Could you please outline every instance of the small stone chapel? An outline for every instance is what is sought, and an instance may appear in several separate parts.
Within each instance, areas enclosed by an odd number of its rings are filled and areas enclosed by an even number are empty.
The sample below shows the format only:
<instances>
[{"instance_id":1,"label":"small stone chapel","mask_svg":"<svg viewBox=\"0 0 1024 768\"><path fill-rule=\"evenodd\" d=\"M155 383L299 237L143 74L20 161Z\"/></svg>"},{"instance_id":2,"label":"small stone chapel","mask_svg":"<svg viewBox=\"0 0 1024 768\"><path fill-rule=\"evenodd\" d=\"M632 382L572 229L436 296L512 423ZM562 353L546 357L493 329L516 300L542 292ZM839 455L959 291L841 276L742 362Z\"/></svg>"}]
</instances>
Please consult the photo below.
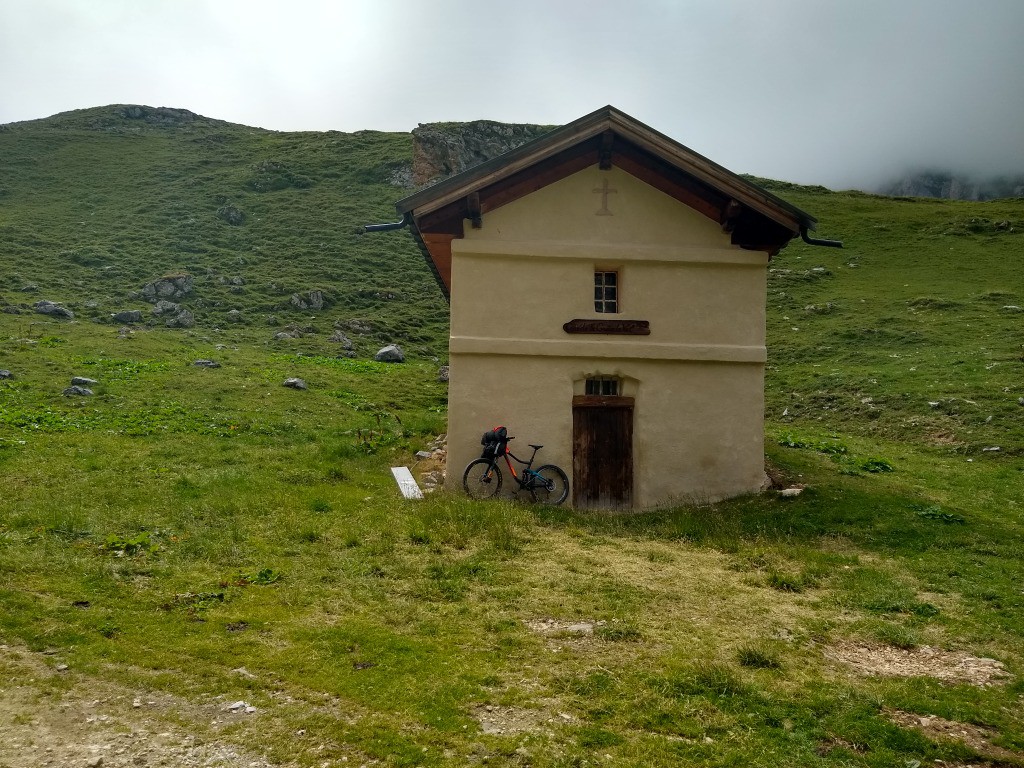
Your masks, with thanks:
<instances>
[{"instance_id":1,"label":"small stone chapel","mask_svg":"<svg viewBox=\"0 0 1024 768\"><path fill-rule=\"evenodd\" d=\"M519 442L544 444L537 461L562 466L571 480L571 503L578 508L643 509L685 502L706 502L760 490L765 479L763 434L767 263L795 236L806 237L816 226L815 218L618 110L608 106L397 202L397 210L418 241L451 307L448 456L447 485L460 492L463 466L479 455L481 433L502 424Z\"/></svg>"}]
</instances>

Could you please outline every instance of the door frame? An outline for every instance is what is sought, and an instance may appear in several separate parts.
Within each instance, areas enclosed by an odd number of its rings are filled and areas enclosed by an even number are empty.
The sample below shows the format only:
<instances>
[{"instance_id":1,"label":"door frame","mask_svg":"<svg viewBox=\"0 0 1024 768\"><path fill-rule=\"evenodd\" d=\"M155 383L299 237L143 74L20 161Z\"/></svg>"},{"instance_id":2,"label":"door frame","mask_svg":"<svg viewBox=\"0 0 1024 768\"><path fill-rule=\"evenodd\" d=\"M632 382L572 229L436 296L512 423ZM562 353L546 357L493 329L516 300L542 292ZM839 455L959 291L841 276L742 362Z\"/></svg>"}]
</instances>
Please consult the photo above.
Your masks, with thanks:
<instances>
[{"instance_id":1,"label":"door frame","mask_svg":"<svg viewBox=\"0 0 1024 768\"><path fill-rule=\"evenodd\" d=\"M572 443L573 447L572 464L572 484L573 506L578 507L581 503L581 484L577 482L579 476L577 458L576 411L582 409L624 410L629 411L629 443L628 447L629 467L629 488L624 489L627 500L625 504L613 508L626 509L631 508L635 494L634 431L634 418L635 398L626 396L596 395L575 395L572 400L573 418L573 426Z\"/></svg>"}]
</instances>

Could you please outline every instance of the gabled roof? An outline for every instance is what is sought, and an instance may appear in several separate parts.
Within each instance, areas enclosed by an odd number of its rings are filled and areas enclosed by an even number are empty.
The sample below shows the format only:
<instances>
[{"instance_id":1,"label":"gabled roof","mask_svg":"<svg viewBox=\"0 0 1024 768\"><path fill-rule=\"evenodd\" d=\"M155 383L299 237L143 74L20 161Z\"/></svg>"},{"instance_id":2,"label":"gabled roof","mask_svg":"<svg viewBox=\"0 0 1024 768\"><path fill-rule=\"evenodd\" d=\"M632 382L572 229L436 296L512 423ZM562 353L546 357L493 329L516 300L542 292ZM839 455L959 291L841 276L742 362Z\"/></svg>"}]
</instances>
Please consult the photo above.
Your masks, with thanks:
<instances>
[{"instance_id":1,"label":"gabled roof","mask_svg":"<svg viewBox=\"0 0 1024 768\"><path fill-rule=\"evenodd\" d=\"M609 105L506 153L406 197L395 204L399 214L412 222L412 229L447 297L450 289L451 239L463 236L466 219L478 228L483 214L597 163L604 169L618 167L721 224L737 246L774 254L803 230L814 230L818 222L812 216Z\"/></svg>"}]
</instances>

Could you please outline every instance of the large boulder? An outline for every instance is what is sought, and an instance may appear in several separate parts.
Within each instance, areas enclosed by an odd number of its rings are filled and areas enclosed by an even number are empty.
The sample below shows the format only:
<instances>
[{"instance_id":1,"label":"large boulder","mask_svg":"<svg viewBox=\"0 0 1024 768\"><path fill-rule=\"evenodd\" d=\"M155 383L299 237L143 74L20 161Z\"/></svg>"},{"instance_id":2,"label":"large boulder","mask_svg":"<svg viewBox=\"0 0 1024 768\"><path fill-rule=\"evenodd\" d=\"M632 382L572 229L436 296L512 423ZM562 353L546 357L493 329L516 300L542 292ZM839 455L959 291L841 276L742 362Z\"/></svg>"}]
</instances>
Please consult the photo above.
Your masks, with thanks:
<instances>
[{"instance_id":1,"label":"large boulder","mask_svg":"<svg viewBox=\"0 0 1024 768\"><path fill-rule=\"evenodd\" d=\"M402 350L396 344L390 344L380 349L375 356L375 360L379 362L398 363L403 363L405 360Z\"/></svg>"},{"instance_id":2,"label":"large boulder","mask_svg":"<svg viewBox=\"0 0 1024 768\"><path fill-rule=\"evenodd\" d=\"M123 310L112 314L112 319L118 323L139 323L142 319L142 312L139 310Z\"/></svg>"},{"instance_id":3,"label":"large boulder","mask_svg":"<svg viewBox=\"0 0 1024 768\"><path fill-rule=\"evenodd\" d=\"M58 318L69 319L74 319L74 313L70 310L57 303L46 300L37 301L33 306L36 313Z\"/></svg>"},{"instance_id":4,"label":"large boulder","mask_svg":"<svg viewBox=\"0 0 1024 768\"><path fill-rule=\"evenodd\" d=\"M65 396L91 396L94 394L91 389L77 385L73 385L63 390L62 394Z\"/></svg>"},{"instance_id":5,"label":"large boulder","mask_svg":"<svg viewBox=\"0 0 1024 768\"><path fill-rule=\"evenodd\" d=\"M13 379L14 375L11 371L3 368L0 372L0 380L4 380Z\"/></svg>"}]
</instances>

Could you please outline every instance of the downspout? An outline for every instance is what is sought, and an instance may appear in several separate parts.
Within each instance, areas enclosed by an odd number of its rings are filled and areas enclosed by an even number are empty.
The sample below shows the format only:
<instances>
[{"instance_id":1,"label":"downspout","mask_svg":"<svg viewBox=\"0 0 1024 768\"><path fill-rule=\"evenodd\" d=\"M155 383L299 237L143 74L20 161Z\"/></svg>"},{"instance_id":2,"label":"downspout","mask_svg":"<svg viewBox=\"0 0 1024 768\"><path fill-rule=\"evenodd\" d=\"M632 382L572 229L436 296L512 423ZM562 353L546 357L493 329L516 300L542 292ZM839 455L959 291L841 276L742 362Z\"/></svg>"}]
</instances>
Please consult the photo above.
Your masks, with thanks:
<instances>
[{"instance_id":1,"label":"downspout","mask_svg":"<svg viewBox=\"0 0 1024 768\"><path fill-rule=\"evenodd\" d=\"M843 248L843 244L842 241L813 238L808 236L808 230L806 226L800 226L800 234L803 241L808 244L814 246L819 246L837 248Z\"/></svg>"},{"instance_id":2,"label":"downspout","mask_svg":"<svg viewBox=\"0 0 1024 768\"><path fill-rule=\"evenodd\" d=\"M412 220L412 212L407 212L403 215L403 219L397 222L377 224L372 224L355 227L355 234L363 234L373 232L393 231L403 228L411 224Z\"/></svg>"}]
</instances>

